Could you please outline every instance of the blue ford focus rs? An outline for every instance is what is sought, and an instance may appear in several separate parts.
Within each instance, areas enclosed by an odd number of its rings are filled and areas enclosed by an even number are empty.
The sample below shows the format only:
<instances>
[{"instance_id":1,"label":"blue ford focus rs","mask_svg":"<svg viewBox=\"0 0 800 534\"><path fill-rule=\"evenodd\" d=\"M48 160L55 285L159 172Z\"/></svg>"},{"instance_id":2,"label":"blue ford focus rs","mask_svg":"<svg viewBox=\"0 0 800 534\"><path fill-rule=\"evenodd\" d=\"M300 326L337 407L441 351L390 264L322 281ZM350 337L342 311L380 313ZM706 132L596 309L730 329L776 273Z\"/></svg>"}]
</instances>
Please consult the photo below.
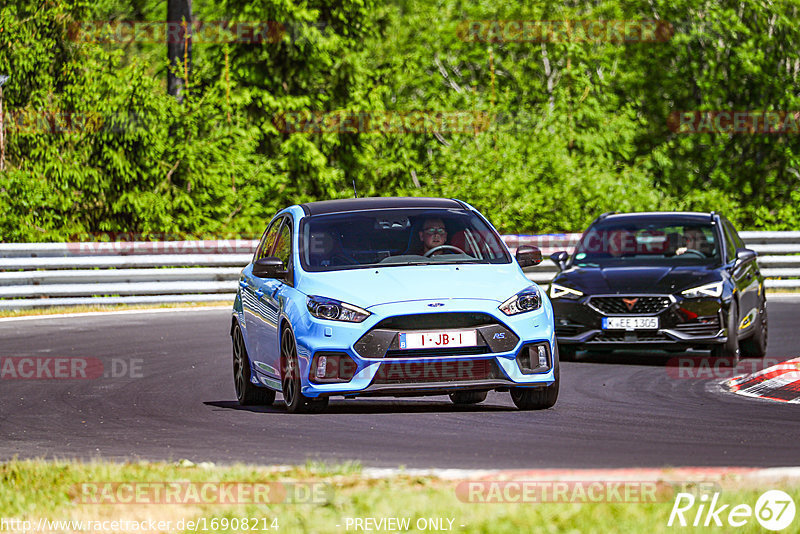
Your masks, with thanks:
<instances>
[{"instance_id":1,"label":"blue ford focus rs","mask_svg":"<svg viewBox=\"0 0 800 534\"><path fill-rule=\"evenodd\" d=\"M279 212L268 225L251 262L241 273L231 324L234 382L240 404L273 404L277 392L282 393L289 413L324 411L330 397L448 395L455 404L474 404L485 400L488 390L508 391L519 409L543 409L555 405L559 384L559 363L552 306L544 292L524 275L521 268L541 262L541 252L534 247L519 247L514 259L494 228L477 210L459 200L430 198L366 198L316 202L291 206Z\"/></svg>"}]
</instances>

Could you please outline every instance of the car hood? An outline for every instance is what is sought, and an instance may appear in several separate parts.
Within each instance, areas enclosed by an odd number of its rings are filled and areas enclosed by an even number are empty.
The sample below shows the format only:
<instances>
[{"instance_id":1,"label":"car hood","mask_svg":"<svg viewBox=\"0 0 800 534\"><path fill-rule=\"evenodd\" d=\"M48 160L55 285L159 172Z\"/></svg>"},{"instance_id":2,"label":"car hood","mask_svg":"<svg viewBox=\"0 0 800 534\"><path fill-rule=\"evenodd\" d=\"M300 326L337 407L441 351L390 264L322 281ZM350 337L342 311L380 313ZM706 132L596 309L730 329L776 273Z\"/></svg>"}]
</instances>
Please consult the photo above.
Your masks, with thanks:
<instances>
[{"instance_id":1,"label":"car hood","mask_svg":"<svg viewBox=\"0 0 800 534\"><path fill-rule=\"evenodd\" d=\"M563 283L589 294L650 293L675 293L693 287L718 280L718 275L715 274L716 268L711 266L616 266L611 267L588 268L580 267L573 268L563 272L554 281L558 283Z\"/></svg>"},{"instance_id":2,"label":"car hood","mask_svg":"<svg viewBox=\"0 0 800 534\"><path fill-rule=\"evenodd\" d=\"M407 266L399 266L311 273L302 273L296 288L307 295L317 295L341 300L365 308L383 304L405 301L460 298L469 299L483 299L502 302L533 283L525 277L516 263L499 265L476 264Z\"/></svg>"}]
</instances>

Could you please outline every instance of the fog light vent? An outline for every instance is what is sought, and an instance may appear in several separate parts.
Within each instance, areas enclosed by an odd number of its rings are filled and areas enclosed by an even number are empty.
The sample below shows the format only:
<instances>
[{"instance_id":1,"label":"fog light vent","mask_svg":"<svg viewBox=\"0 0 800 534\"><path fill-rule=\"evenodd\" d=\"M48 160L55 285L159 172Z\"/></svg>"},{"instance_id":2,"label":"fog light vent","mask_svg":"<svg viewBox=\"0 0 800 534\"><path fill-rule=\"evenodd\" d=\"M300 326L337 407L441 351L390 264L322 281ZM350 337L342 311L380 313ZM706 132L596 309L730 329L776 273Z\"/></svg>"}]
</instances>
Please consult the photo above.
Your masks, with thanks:
<instances>
[{"instance_id":1,"label":"fog light vent","mask_svg":"<svg viewBox=\"0 0 800 534\"><path fill-rule=\"evenodd\" d=\"M520 369L523 374L543 373L549 371L552 365L552 361L549 343L545 342L524 345L518 354L516 359Z\"/></svg>"},{"instance_id":2,"label":"fog light vent","mask_svg":"<svg viewBox=\"0 0 800 534\"><path fill-rule=\"evenodd\" d=\"M311 380L316 383L346 382L351 380L354 376L357 370L357 364L347 353L327 352L319 352L314 355L311 367Z\"/></svg>"}]
</instances>

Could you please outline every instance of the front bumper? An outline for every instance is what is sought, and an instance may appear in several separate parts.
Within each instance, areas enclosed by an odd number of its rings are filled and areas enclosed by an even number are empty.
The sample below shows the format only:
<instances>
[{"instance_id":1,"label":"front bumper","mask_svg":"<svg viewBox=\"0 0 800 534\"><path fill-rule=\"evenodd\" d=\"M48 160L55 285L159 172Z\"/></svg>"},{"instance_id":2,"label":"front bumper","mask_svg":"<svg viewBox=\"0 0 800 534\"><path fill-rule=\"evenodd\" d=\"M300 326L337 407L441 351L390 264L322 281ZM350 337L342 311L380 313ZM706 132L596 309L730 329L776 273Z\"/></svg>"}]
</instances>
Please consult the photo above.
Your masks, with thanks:
<instances>
[{"instance_id":1,"label":"front bumper","mask_svg":"<svg viewBox=\"0 0 800 534\"><path fill-rule=\"evenodd\" d=\"M553 299L557 340L563 346L581 346L585 348L676 348L706 347L726 343L728 334L726 327L729 302L721 298L705 298L687 299L674 295L651 294L647 295L600 295L584 296L579 299ZM601 299L638 298L664 298L665 305L662 309L648 313L619 313L619 309L611 309L596 304ZM650 330L611 330L603 328L603 318L616 316L657 317L659 321L659 328Z\"/></svg>"},{"instance_id":2,"label":"front bumper","mask_svg":"<svg viewBox=\"0 0 800 534\"><path fill-rule=\"evenodd\" d=\"M370 308L372 315L361 324L321 320L309 316L302 328L295 327L302 393L308 397L342 395L346 396L391 395L404 396L441 394L461 390L488 390L515 387L546 387L554 382L553 361L555 338L552 309L546 299L540 310L508 317L498 310L496 301L468 299L450 299L445 301L444 312L435 311L427 305L434 301L420 301L386 304ZM484 317L486 324L475 324L479 346L425 351L414 350L402 351L397 346L397 333L414 330L411 326L418 325L417 331L438 330L436 318L445 314ZM345 354L355 363L353 378L326 383L315 378L312 364L319 353ZM537 373L522 369L517 359L535 344L546 344L548 352L548 365ZM420 314L435 320L419 321ZM407 322L393 320L410 316L411 320Z\"/></svg>"}]
</instances>

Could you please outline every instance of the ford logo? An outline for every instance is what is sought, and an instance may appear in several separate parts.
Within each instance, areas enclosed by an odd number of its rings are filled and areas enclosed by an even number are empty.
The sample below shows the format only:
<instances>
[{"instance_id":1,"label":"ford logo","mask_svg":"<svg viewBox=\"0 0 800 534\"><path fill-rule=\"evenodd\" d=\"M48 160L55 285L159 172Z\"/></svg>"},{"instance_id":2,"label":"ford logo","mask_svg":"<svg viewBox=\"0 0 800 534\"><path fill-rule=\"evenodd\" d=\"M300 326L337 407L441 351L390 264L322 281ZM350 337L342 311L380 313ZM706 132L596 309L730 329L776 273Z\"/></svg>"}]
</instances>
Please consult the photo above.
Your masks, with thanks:
<instances>
[{"instance_id":1,"label":"ford logo","mask_svg":"<svg viewBox=\"0 0 800 534\"><path fill-rule=\"evenodd\" d=\"M431 303L427 305L430 307L440 307L444 306L444 303L443 303L435 302L437 303Z\"/></svg>"}]
</instances>

